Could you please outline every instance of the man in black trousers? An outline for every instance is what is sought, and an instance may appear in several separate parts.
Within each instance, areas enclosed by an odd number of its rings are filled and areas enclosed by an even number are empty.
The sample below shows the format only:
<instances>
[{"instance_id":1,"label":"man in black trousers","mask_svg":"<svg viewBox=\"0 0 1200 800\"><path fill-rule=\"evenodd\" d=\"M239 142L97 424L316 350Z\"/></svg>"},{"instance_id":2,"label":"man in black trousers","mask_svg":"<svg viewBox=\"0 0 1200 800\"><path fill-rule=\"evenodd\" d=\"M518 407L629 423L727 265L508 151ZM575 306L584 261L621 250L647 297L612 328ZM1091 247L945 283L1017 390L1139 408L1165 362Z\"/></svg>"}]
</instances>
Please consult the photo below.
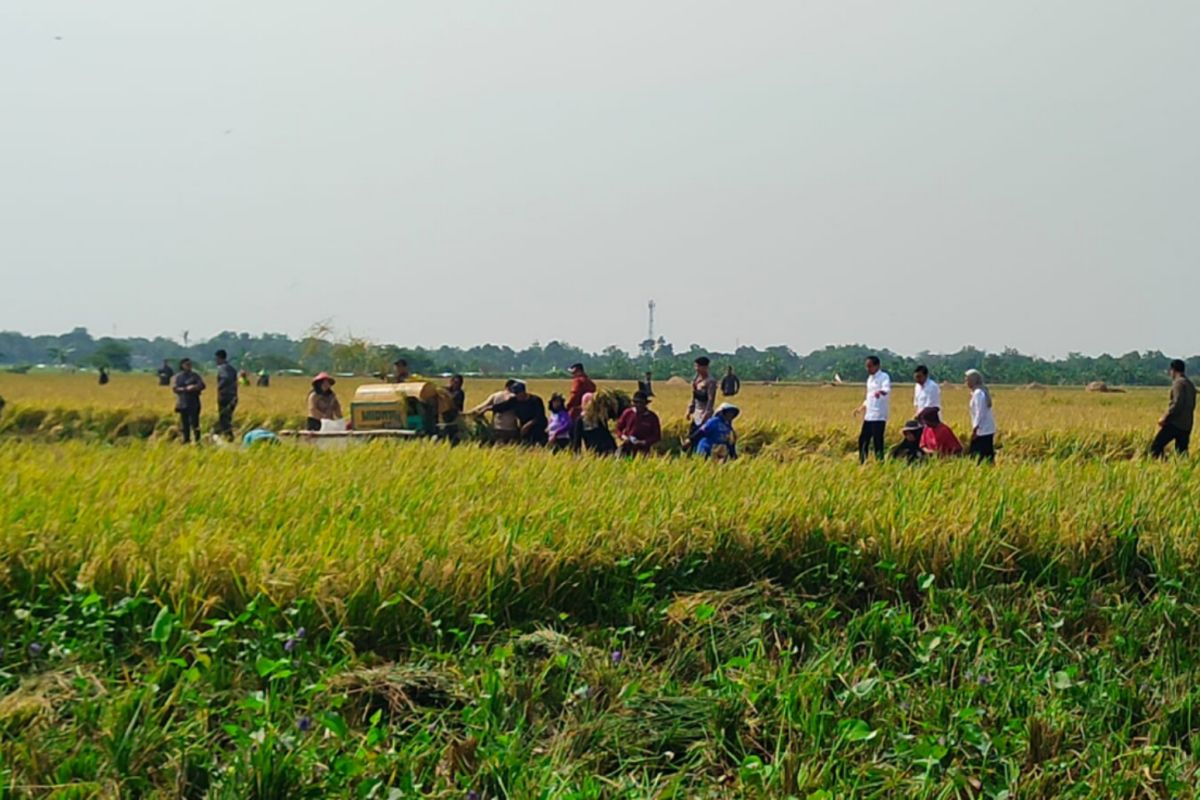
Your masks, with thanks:
<instances>
[{"instance_id":1,"label":"man in black trousers","mask_svg":"<svg viewBox=\"0 0 1200 800\"><path fill-rule=\"evenodd\" d=\"M217 434L229 440L233 440L233 429L232 418L238 402L238 377L236 369L227 361L227 352L223 349L219 349L214 353L217 366L217 380L218 422L216 430Z\"/></svg>"},{"instance_id":2,"label":"man in black trousers","mask_svg":"<svg viewBox=\"0 0 1200 800\"><path fill-rule=\"evenodd\" d=\"M1177 359L1171 362L1169 373L1172 379L1167 413L1159 420L1159 430L1151 445L1151 455L1156 458L1164 458L1166 447L1173 441L1178 454L1187 455L1191 431L1193 426L1196 395L1196 388L1186 375L1186 366L1184 361Z\"/></svg>"}]
</instances>

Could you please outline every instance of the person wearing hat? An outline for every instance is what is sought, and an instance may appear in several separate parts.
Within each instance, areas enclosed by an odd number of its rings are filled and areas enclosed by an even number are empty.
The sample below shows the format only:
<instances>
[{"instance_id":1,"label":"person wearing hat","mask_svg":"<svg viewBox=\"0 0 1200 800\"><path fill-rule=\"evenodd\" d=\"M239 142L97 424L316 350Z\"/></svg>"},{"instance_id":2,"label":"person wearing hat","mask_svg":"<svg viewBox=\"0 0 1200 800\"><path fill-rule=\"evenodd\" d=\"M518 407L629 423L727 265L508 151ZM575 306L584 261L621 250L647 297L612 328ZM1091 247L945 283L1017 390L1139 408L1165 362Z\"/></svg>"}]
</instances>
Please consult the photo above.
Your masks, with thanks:
<instances>
[{"instance_id":1,"label":"person wearing hat","mask_svg":"<svg viewBox=\"0 0 1200 800\"><path fill-rule=\"evenodd\" d=\"M321 372L312 379L312 387L307 400L307 418L306 427L308 431L320 431L322 427L322 420L338 420L343 418L342 410L338 399L331 387L337 382L326 372Z\"/></svg>"},{"instance_id":2,"label":"person wearing hat","mask_svg":"<svg viewBox=\"0 0 1200 800\"><path fill-rule=\"evenodd\" d=\"M712 457L731 460L736 459L735 433L733 427L733 421L741 412L737 406L726 402L717 407L709 419L689 436L689 441L697 454L705 458Z\"/></svg>"},{"instance_id":3,"label":"person wearing hat","mask_svg":"<svg viewBox=\"0 0 1200 800\"><path fill-rule=\"evenodd\" d=\"M596 385L587 374L582 363L574 363L569 368L572 377L572 381L566 404L567 410L573 420L579 419L582 409L582 400L585 394L594 394L597 390Z\"/></svg>"},{"instance_id":4,"label":"person wearing hat","mask_svg":"<svg viewBox=\"0 0 1200 800\"><path fill-rule=\"evenodd\" d=\"M706 356L701 356L694 359L695 375L691 384L692 396L688 407L687 416L689 420L689 441L693 440L694 435L709 419L713 417L718 388L718 383L710 373L710 359Z\"/></svg>"},{"instance_id":5,"label":"person wearing hat","mask_svg":"<svg viewBox=\"0 0 1200 800\"><path fill-rule=\"evenodd\" d=\"M180 418L183 443L190 443L194 432L196 442L200 443L200 430L199 421L201 409L200 395L206 387L202 377L192 369L191 359L184 357L179 364L179 371L174 376L173 391L176 398L176 411Z\"/></svg>"},{"instance_id":6,"label":"person wearing hat","mask_svg":"<svg viewBox=\"0 0 1200 800\"><path fill-rule=\"evenodd\" d=\"M258 372L258 376L256 384L259 387L269 387L270 383L270 372L264 367Z\"/></svg>"},{"instance_id":7,"label":"person wearing hat","mask_svg":"<svg viewBox=\"0 0 1200 800\"><path fill-rule=\"evenodd\" d=\"M921 422L914 420L908 420L901 430L903 438L890 452L890 459L905 460L911 463L922 461L926 454L922 449L920 441L923 429Z\"/></svg>"},{"instance_id":8,"label":"person wearing hat","mask_svg":"<svg viewBox=\"0 0 1200 800\"><path fill-rule=\"evenodd\" d=\"M655 444L661 440L661 427L659 418L649 407L650 399L644 392L638 391L632 397L633 406L624 410L616 422L616 431L622 455L648 455Z\"/></svg>"}]
</instances>

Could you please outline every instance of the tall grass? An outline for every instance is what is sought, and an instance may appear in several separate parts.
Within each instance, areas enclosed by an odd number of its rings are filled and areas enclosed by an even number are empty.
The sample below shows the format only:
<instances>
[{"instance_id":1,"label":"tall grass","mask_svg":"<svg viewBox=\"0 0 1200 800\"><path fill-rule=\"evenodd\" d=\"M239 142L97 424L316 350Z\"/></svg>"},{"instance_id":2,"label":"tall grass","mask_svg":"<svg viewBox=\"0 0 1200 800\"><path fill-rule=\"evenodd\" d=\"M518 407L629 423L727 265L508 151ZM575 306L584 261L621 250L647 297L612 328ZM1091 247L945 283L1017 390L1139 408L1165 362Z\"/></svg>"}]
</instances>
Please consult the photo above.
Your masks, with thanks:
<instances>
[{"instance_id":1,"label":"tall grass","mask_svg":"<svg viewBox=\"0 0 1200 800\"><path fill-rule=\"evenodd\" d=\"M765 577L804 579L835 548L848 548L866 578L881 561L914 578L924 572L960 588L1019 578L1056 579L1113 570L1124 537L1136 537L1141 552L1169 575L1187 576L1197 565L1198 479L1191 465L1060 461L981 467L962 460L918 468L819 461L779 464L761 458L722 466L686 459L628 461L579 459L542 453L430 445L364 446L333 454L300 447L199 451L164 445L105 449L74 443L54 447L9 443L3 450L11 468L0 483L0 515L9 589L22 592L48 582L67 588L79 583L111 596L146 591L178 605L240 604L261 593L280 603L310 597L340 622L373 629L388 623L373 613L377 603L403 596L397 611L535 616L563 609L595 615L612 612L607 601L628 574L658 568L666 585L732 585Z\"/></svg>"}]
</instances>

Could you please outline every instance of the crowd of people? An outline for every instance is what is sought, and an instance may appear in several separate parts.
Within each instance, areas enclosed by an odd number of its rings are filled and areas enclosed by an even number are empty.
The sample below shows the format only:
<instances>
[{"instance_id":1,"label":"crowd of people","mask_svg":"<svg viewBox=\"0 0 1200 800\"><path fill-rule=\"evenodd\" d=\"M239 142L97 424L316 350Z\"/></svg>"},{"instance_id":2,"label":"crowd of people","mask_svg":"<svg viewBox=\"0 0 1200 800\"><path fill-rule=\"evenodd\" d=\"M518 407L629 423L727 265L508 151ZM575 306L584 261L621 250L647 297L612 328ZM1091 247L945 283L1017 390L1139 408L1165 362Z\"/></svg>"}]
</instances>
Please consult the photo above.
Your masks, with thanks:
<instances>
[{"instance_id":1,"label":"crowd of people","mask_svg":"<svg viewBox=\"0 0 1200 800\"><path fill-rule=\"evenodd\" d=\"M647 372L627 408L617 407L612 396L600 392L581 362L570 365L571 383L567 395L552 394L547 404L522 381L511 379L473 408L466 408L463 376L453 374L444 388L452 403L442 422L451 423L463 414L487 418L491 442L500 445L510 444L607 455L648 456L663 438L661 420L650 407L654 396L652 377ZM965 371L970 429L964 444L943 419L942 390L923 364L914 370L913 415L900 429L901 440L887 452L885 442L891 407L892 381L876 355L866 358L865 399L852 413L863 418L857 445L860 463L885 457L912 462L965 455L982 462L995 461L997 428L992 396L979 370ZM730 397L740 392L741 383L730 366L720 382L711 373L711 360L704 355L695 360L686 415L689 428L682 448L703 458L737 459L735 422L741 410L731 402L718 403L718 394ZM1196 390L1181 359L1170 363L1171 386L1168 406L1148 451L1155 457L1164 457L1172 442L1179 454L1187 454L1194 418ZM183 442L199 441L200 396L207 386L188 358L183 358L176 373L165 360L159 372L160 384L173 387ZM216 351L218 417L215 435L232 440L239 384L248 385L248 374L235 371L224 350ZM326 420L341 420L344 414L333 388L336 380L325 371L315 376L307 400L307 430L321 431ZM400 358L384 378L397 384L413 380L407 362ZM260 374L260 387L270 379Z\"/></svg>"}]
</instances>

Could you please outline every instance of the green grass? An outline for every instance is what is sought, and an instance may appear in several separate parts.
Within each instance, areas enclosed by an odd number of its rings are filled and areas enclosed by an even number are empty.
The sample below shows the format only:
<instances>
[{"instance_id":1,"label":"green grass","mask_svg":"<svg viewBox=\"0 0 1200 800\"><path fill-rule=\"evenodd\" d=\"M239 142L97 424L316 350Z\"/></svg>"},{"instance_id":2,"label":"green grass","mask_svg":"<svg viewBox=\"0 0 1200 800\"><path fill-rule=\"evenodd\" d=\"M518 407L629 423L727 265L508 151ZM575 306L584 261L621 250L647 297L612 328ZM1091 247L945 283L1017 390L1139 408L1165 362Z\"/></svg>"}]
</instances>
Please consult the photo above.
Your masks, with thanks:
<instances>
[{"instance_id":1,"label":"green grass","mask_svg":"<svg viewBox=\"0 0 1200 800\"><path fill-rule=\"evenodd\" d=\"M962 460L913 468L822 459L780 463L766 457L719 465L681 459L626 462L422 444L364 446L331 453L293 445L253 450L8 441L0 449L8 468L0 478L0 693L0 797L561 797L1188 797L1196 780L1191 737L1200 727L1196 690L1198 477L1191 465L1061 458L980 467Z\"/></svg>"}]
</instances>

